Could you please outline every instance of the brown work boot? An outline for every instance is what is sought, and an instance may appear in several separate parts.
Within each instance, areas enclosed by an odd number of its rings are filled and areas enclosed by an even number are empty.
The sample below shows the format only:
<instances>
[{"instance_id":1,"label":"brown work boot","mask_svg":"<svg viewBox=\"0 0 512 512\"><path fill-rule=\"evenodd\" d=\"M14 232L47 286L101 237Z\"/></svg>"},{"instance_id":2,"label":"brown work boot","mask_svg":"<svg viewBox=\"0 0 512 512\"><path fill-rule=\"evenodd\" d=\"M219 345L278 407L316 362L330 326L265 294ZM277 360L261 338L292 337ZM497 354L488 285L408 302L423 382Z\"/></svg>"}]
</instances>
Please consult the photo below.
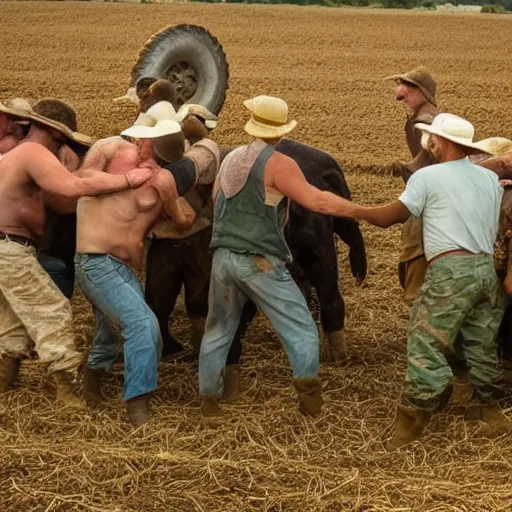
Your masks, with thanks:
<instances>
[{"instance_id":1,"label":"brown work boot","mask_svg":"<svg viewBox=\"0 0 512 512\"><path fill-rule=\"evenodd\" d=\"M240 364L236 364L234 365L228 365L225 367L224 378L224 388L222 397L222 401L229 402L234 401L240 393L241 389Z\"/></svg>"},{"instance_id":2,"label":"brown work boot","mask_svg":"<svg viewBox=\"0 0 512 512\"><path fill-rule=\"evenodd\" d=\"M89 405L102 405L107 400L101 391L101 382L105 372L103 369L93 369L86 367L83 373L83 386L84 398Z\"/></svg>"},{"instance_id":3,"label":"brown work boot","mask_svg":"<svg viewBox=\"0 0 512 512\"><path fill-rule=\"evenodd\" d=\"M485 433L492 436L497 436L512 432L512 423L504 414L496 402L488 404L472 405L467 407L464 417L466 421L481 421L487 423Z\"/></svg>"},{"instance_id":4,"label":"brown work boot","mask_svg":"<svg viewBox=\"0 0 512 512\"><path fill-rule=\"evenodd\" d=\"M431 413L427 411L399 404L397 407L397 413L393 436L385 445L387 451L391 451L403 446L407 445L416 440L422 436L431 418Z\"/></svg>"},{"instance_id":5,"label":"brown work boot","mask_svg":"<svg viewBox=\"0 0 512 512\"><path fill-rule=\"evenodd\" d=\"M452 388L452 391L449 403L450 408L454 414L464 414L467 406L471 399L473 390L472 386L469 380L467 379L454 376L450 380L449 384Z\"/></svg>"},{"instance_id":6,"label":"brown work boot","mask_svg":"<svg viewBox=\"0 0 512 512\"><path fill-rule=\"evenodd\" d=\"M205 329L205 325L206 319L203 317L190 317L191 327L191 332L190 343L196 353L199 353L202 339L204 334Z\"/></svg>"},{"instance_id":7,"label":"brown work boot","mask_svg":"<svg viewBox=\"0 0 512 512\"><path fill-rule=\"evenodd\" d=\"M0 393L8 392L12 387L18 376L21 362L20 363L20 359L8 356L0 357Z\"/></svg>"},{"instance_id":8,"label":"brown work boot","mask_svg":"<svg viewBox=\"0 0 512 512\"><path fill-rule=\"evenodd\" d=\"M322 384L320 378L316 377L312 377L308 378L296 378L293 380L294 386L299 398L299 409L304 415L316 417L320 415L323 403L322 392Z\"/></svg>"},{"instance_id":9,"label":"brown work boot","mask_svg":"<svg viewBox=\"0 0 512 512\"><path fill-rule=\"evenodd\" d=\"M216 395L201 395L201 402L200 411L206 423L211 426L217 426L221 424L222 411L218 403Z\"/></svg>"},{"instance_id":10,"label":"brown work boot","mask_svg":"<svg viewBox=\"0 0 512 512\"><path fill-rule=\"evenodd\" d=\"M84 404L82 400L75 395L72 384L73 380L73 374L69 372L65 371L59 371L54 374L54 378L56 386L57 397L57 401L66 406L81 408L83 408Z\"/></svg>"},{"instance_id":11,"label":"brown work boot","mask_svg":"<svg viewBox=\"0 0 512 512\"><path fill-rule=\"evenodd\" d=\"M329 342L331 359L332 361L336 361L344 359L347 357L347 349L345 335L343 330L339 331L325 334Z\"/></svg>"},{"instance_id":12,"label":"brown work boot","mask_svg":"<svg viewBox=\"0 0 512 512\"><path fill-rule=\"evenodd\" d=\"M149 404L149 394L138 396L127 401L127 413L129 421L132 425L136 427L140 426L149 421L150 417Z\"/></svg>"}]
</instances>

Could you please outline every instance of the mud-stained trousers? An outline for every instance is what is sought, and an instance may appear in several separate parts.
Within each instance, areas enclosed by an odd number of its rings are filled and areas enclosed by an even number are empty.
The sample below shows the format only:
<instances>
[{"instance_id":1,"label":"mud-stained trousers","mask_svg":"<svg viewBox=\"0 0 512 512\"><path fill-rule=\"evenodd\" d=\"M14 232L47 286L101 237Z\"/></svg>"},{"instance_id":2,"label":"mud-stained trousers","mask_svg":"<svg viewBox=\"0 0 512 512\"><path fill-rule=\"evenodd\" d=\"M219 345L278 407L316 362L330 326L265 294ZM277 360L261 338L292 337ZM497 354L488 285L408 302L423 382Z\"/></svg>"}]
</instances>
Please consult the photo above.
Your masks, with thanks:
<instances>
[{"instance_id":1,"label":"mud-stained trousers","mask_svg":"<svg viewBox=\"0 0 512 512\"><path fill-rule=\"evenodd\" d=\"M65 371L73 371L78 368L82 357L75 347L71 305L38 262L34 248L9 240L0 240L0 356L4 355L17 358L31 357L35 351L40 362L49 364L49 372Z\"/></svg>"},{"instance_id":2,"label":"mud-stained trousers","mask_svg":"<svg viewBox=\"0 0 512 512\"><path fill-rule=\"evenodd\" d=\"M433 261L429 266L424 284L413 306L409 320L407 353L408 363L404 387L404 400L416 407L432 411L442 408L448 398L446 390L453 373L447 361L447 354L453 351L455 341L460 332L460 352L469 368L469 379L477 399L485 404L499 396L501 376L498 363L497 344L497 334L504 308L504 297L494 267L492 256L486 255L468 256L446 256Z\"/></svg>"},{"instance_id":3,"label":"mud-stained trousers","mask_svg":"<svg viewBox=\"0 0 512 512\"><path fill-rule=\"evenodd\" d=\"M201 345L199 364L199 375L200 391L202 395L216 394L232 340L239 326L242 310L248 299L252 300L269 320L276 331L287 354L295 378L317 377L319 366L319 339L318 330L309 310L305 299L283 261L273 256L262 257L235 253L223 248L215 250L209 294L210 307L207 318L205 332Z\"/></svg>"},{"instance_id":4,"label":"mud-stained trousers","mask_svg":"<svg viewBox=\"0 0 512 512\"><path fill-rule=\"evenodd\" d=\"M212 261L212 255L209 250L212 228L206 228L185 239L153 239L150 244L147 257L145 295L147 302L157 317L163 341L163 355L178 351L182 348L169 332L169 318L173 311L183 285L185 289L185 305L187 313L190 319L206 318L208 311L208 292Z\"/></svg>"}]
</instances>

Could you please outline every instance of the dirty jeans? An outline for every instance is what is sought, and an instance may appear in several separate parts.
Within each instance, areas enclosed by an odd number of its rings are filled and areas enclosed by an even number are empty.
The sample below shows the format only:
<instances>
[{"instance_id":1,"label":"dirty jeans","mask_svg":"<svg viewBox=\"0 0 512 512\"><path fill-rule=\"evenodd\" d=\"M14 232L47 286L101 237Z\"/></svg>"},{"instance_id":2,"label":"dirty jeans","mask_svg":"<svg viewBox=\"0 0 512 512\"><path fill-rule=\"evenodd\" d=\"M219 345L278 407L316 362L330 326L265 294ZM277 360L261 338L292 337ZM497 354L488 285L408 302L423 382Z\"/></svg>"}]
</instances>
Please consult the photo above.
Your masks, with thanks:
<instances>
[{"instance_id":1,"label":"dirty jeans","mask_svg":"<svg viewBox=\"0 0 512 512\"><path fill-rule=\"evenodd\" d=\"M63 260L46 254L39 254L38 259L39 263L48 274L66 298L71 299L73 294L74 284L74 269L69 267Z\"/></svg>"},{"instance_id":2,"label":"dirty jeans","mask_svg":"<svg viewBox=\"0 0 512 512\"><path fill-rule=\"evenodd\" d=\"M461 352L469 368L469 379L479 400L485 403L494 399L499 393L501 376L498 365L497 346L497 335L504 308L504 299L499 281L495 272L492 257L488 255L446 256L432 262L428 267L425 282L412 308L408 331L408 363L404 389L404 399L416 407L434 411L442 406L444 391L453 375L445 355L452 351L457 335L461 335Z\"/></svg>"},{"instance_id":3,"label":"dirty jeans","mask_svg":"<svg viewBox=\"0 0 512 512\"><path fill-rule=\"evenodd\" d=\"M0 356L5 355L13 357L29 357L35 352L42 363L49 363L49 371L75 371L79 366L82 357L75 347L71 305L38 262L34 248L8 240L0 240Z\"/></svg>"},{"instance_id":4,"label":"dirty jeans","mask_svg":"<svg viewBox=\"0 0 512 512\"><path fill-rule=\"evenodd\" d=\"M248 299L252 300L269 320L276 331L284 347L296 378L317 377L319 364L319 339L318 330L309 310L306 301L282 260L272 256L260 257L235 253L221 247L215 251L213 262L209 293L209 309L204 336L201 345L199 364L199 377L200 391L202 395L215 394L218 389L221 374L224 368L229 349L239 324L242 308Z\"/></svg>"},{"instance_id":5,"label":"dirty jeans","mask_svg":"<svg viewBox=\"0 0 512 512\"><path fill-rule=\"evenodd\" d=\"M157 319L145 301L141 285L138 279L131 269L121 261L107 254L91 254L77 253L75 257L76 280L80 288L93 307L96 323L96 331L87 363L88 368L109 370L124 347L125 377L123 397L125 401L151 392L157 389L159 352L161 348L161 343ZM124 341L124 346L117 334L119 332Z\"/></svg>"}]
</instances>

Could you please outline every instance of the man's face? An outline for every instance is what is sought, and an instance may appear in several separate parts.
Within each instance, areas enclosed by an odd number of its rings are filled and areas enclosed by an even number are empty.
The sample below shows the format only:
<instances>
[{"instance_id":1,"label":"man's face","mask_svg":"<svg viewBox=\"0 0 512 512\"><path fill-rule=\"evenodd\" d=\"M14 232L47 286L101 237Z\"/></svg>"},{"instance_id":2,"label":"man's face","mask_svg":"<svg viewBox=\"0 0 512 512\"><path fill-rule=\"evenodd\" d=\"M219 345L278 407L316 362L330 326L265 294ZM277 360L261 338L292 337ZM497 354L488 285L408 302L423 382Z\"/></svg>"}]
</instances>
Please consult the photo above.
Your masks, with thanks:
<instances>
[{"instance_id":1,"label":"man's face","mask_svg":"<svg viewBox=\"0 0 512 512\"><path fill-rule=\"evenodd\" d=\"M426 100L424 95L419 88L411 84L402 81L398 81L396 89L396 99L399 101L403 101L406 105L412 109L415 109L422 105Z\"/></svg>"},{"instance_id":2,"label":"man's face","mask_svg":"<svg viewBox=\"0 0 512 512\"><path fill-rule=\"evenodd\" d=\"M423 133L421 143L422 147L432 155L437 162L441 162L441 157L444 151L444 146L446 141L442 138L436 135L425 133Z\"/></svg>"},{"instance_id":3,"label":"man's face","mask_svg":"<svg viewBox=\"0 0 512 512\"><path fill-rule=\"evenodd\" d=\"M139 152L136 146L131 147L127 146L125 147L120 147L111 158L106 170L109 174L124 174L138 166L139 160Z\"/></svg>"},{"instance_id":4,"label":"man's face","mask_svg":"<svg viewBox=\"0 0 512 512\"><path fill-rule=\"evenodd\" d=\"M153 158L153 139L137 139L136 144L139 150L139 163Z\"/></svg>"},{"instance_id":5,"label":"man's face","mask_svg":"<svg viewBox=\"0 0 512 512\"><path fill-rule=\"evenodd\" d=\"M4 113L0 111L0 139L9 135L13 135L14 136L21 139L23 137L23 133L22 129L20 125L16 123L16 119L11 117Z\"/></svg>"}]
</instances>

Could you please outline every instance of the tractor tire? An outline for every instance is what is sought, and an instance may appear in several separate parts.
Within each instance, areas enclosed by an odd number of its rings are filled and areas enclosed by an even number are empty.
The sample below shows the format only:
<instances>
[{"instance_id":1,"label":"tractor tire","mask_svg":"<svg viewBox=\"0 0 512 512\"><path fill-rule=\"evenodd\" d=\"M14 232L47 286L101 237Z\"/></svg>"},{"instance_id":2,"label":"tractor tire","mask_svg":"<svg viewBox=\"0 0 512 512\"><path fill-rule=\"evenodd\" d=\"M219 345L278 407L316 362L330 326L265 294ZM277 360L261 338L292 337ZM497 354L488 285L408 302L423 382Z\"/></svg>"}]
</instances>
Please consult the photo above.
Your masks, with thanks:
<instances>
[{"instance_id":1,"label":"tractor tire","mask_svg":"<svg viewBox=\"0 0 512 512\"><path fill-rule=\"evenodd\" d=\"M229 66L221 44L210 32L201 26L184 24L174 26L170 26L156 33L147 41L139 52L136 62L131 71L131 86L135 87L138 80L143 77L152 77L168 79L175 86L177 94L178 106L187 103L200 104L218 116L224 104L228 87L229 73Z\"/></svg>"}]
</instances>

